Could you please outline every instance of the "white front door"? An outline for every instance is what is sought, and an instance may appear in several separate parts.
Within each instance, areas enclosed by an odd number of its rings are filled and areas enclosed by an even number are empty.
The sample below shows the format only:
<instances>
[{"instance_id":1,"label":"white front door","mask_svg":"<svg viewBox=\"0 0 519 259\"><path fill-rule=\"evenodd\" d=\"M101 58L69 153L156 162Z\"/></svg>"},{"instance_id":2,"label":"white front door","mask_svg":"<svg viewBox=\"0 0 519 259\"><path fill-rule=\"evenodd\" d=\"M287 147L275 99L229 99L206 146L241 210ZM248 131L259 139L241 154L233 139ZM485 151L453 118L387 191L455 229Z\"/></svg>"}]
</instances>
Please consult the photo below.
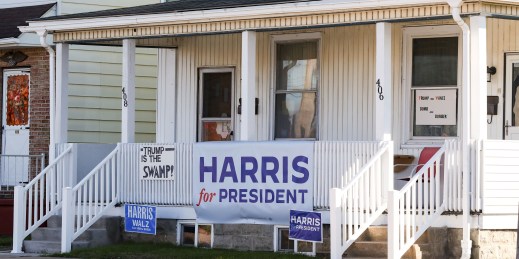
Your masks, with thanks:
<instances>
[{"instance_id":1,"label":"white front door","mask_svg":"<svg viewBox=\"0 0 519 259\"><path fill-rule=\"evenodd\" d=\"M5 70L3 76L3 91L2 124L2 155L29 155L29 104L30 74L27 70L21 70ZM27 158L3 156L0 162L1 175L0 180L1 184L6 185L16 185L21 182L28 180L28 162Z\"/></svg>"},{"instance_id":2,"label":"white front door","mask_svg":"<svg viewBox=\"0 0 519 259\"><path fill-rule=\"evenodd\" d=\"M505 93L504 126L504 138L511 140L519 140L519 55L506 55L506 86Z\"/></svg>"},{"instance_id":3,"label":"white front door","mask_svg":"<svg viewBox=\"0 0 519 259\"><path fill-rule=\"evenodd\" d=\"M233 131L234 105L233 101L234 95L234 68L204 68L200 69L199 80L199 112L198 123L199 141L226 141L233 140Z\"/></svg>"}]
</instances>

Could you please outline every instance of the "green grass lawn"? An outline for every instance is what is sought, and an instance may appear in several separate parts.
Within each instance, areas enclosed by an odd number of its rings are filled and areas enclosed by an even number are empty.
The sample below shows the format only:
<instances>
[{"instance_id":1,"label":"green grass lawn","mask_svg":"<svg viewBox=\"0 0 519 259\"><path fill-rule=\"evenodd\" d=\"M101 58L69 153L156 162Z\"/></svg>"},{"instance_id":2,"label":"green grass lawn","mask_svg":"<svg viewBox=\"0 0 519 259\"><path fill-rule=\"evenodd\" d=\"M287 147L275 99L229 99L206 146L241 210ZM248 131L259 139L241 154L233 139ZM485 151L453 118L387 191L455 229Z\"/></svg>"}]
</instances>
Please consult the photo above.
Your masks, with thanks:
<instances>
[{"instance_id":1,"label":"green grass lawn","mask_svg":"<svg viewBox=\"0 0 519 259\"><path fill-rule=\"evenodd\" d=\"M97 248L81 249L74 250L70 253L64 254L53 254L52 257L94 258L100 259L103 258L143 258L147 259L158 258L191 259L201 258L208 259L224 259L228 258L235 259L307 259L311 258L303 255L266 252L248 252L231 250L215 249L209 249L177 246L170 244L133 243L123 243L120 244Z\"/></svg>"}]
</instances>

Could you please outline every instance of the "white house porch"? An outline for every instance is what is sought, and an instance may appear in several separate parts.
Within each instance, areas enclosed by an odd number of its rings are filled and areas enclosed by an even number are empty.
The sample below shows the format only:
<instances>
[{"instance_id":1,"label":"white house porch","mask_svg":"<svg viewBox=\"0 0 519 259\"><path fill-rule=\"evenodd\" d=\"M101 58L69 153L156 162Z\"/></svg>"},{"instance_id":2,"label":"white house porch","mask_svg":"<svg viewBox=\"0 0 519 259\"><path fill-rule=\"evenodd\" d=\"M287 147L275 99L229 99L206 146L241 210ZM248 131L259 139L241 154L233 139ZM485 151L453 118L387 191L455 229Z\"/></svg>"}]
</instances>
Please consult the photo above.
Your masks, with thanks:
<instances>
[{"instance_id":1,"label":"white house porch","mask_svg":"<svg viewBox=\"0 0 519 259\"><path fill-rule=\"evenodd\" d=\"M387 209L390 232L390 257L399 258L426 229L435 224L464 228L464 258L470 254L469 231L475 221L480 228L493 228L499 220L505 229L516 215L513 205L518 195L512 194L502 203L496 200L503 194L495 189L503 174L515 182L517 142L509 140L487 140L488 130L496 137L499 122L504 122L505 110L499 110L497 122L488 126L484 106L487 93L487 74L485 68L489 51L487 24L500 23L506 10L494 8L496 17L484 16L494 3L467 2L460 6L443 3L413 3L405 7L388 5L381 9L345 3L341 5L281 4L279 8L296 8L282 17L270 16L277 12L270 6L223 12L192 13L171 18L146 16L146 23L95 17L80 17L35 21L22 30L53 33L57 48L56 85L56 113L52 114L54 143L68 143L72 125L67 107L69 78L68 52L70 44L122 45L121 135L120 143L85 178L66 181L65 169L76 170L75 144L62 144L53 163L28 186L18 188L18 199L41 204L31 213L33 226L18 227L13 251L20 251L23 239L48 216L61 209L63 216L62 252L70 250L70 242L111 207L119 203L133 203L193 207L193 147L204 140L205 125L216 124L215 132L223 138L251 144L255 141L281 143L299 138L313 143L313 209L328 211L331 225L349 227L332 227L332 256L339 257L356 238ZM136 143L137 84L135 80L135 52L137 47L158 47L160 55L156 105L156 143L175 143L177 170L175 182L143 181L138 178L138 153L141 146L158 145ZM442 86L441 91L452 93L455 102L448 116L455 115L454 123L435 125L417 123L418 105L414 97L425 91L412 83L415 39L456 38L453 82ZM204 83L204 78L230 73L228 97L225 116L205 115ZM278 59L284 55L280 48L297 46L301 56L295 59L307 61L301 68L301 89L291 89L287 78L286 88L278 88L282 72L277 65L291 59ZM409 173L410 181L400 181L393 170L393 155L414 155L416 164L423 148L432 146L441 148L416 174ZM283 119L277 101L290 94L310 96L298 99L299 110L288 111L292 119ZM452 218L445 216L437 223L443 212L465 215ZM299 130L294 126L299 114L307 119L299 121ZM94 22L95 26L87 27L82 19ZM290 133L285 132L278 125L288 125ZM499 167L502 162L511 166L506 169ZM468 212L483 213L479 216L470 216ZM427 125L428 133L421 132L423 125ZM18 215L25 214L20 203ZM492 33L499 34L501 30L493 28ZM403 188L394 192L395 184ZM426 90L440 90L429 86ZM433 128L441 133L431 133Z\"/></svg>"}]
</instances>

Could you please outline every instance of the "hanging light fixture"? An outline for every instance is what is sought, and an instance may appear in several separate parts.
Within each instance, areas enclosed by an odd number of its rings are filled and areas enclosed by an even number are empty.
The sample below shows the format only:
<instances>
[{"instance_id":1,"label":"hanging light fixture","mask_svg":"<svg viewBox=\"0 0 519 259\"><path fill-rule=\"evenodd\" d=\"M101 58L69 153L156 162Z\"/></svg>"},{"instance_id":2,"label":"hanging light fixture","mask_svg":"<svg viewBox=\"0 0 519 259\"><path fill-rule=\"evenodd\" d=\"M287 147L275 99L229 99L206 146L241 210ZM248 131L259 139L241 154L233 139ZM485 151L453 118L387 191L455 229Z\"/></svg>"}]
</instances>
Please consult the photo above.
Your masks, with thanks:
<instances>
[{"instance_id":1,"label":"hanging light fixture","mask_svg":"<svg viewBox=\"0 0 519 259\"><path fill-rule=\"evenodd\" d=\"M12 67L14 66L20 62L24 61L28 56L23 53L20 51L10 51L1 56L0 59L8 64L8 66Z\"/></svg>"},{"instance_id":2,"label":"hanging light fixture","mask_svg":"<svg viewBox=\"0 0 519 259\"><path fill-rule=\"evenodd\" d=\"M492 66L493 67L488 67L487 65L487 82L491 82L491 79L492 75L495 75L497 70L496 71L496 67Z\"/></svg>"}]
</instances>

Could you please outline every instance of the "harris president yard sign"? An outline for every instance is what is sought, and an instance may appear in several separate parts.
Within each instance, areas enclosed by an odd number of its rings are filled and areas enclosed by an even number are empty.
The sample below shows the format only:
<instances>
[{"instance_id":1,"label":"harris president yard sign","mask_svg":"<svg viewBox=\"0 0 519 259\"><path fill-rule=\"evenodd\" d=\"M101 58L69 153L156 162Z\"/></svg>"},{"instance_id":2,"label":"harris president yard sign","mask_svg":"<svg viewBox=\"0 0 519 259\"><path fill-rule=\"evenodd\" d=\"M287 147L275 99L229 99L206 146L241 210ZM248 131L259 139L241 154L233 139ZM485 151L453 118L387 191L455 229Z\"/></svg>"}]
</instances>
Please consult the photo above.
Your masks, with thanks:
<instances>
[{"instance_id":1,"label":"harris president yard sign","mask_svg":"<svg viewBox=\"0 0 519 259\"><path fill-rule=\"evenodd\" d=\"M193 201L198 223L226 223L281 224L288 224L288 220L291 209L302 210L313 210L313 142L240 142L220 143L196 143L194 147L194 176Z\"/></svg>"}]
</instances>

